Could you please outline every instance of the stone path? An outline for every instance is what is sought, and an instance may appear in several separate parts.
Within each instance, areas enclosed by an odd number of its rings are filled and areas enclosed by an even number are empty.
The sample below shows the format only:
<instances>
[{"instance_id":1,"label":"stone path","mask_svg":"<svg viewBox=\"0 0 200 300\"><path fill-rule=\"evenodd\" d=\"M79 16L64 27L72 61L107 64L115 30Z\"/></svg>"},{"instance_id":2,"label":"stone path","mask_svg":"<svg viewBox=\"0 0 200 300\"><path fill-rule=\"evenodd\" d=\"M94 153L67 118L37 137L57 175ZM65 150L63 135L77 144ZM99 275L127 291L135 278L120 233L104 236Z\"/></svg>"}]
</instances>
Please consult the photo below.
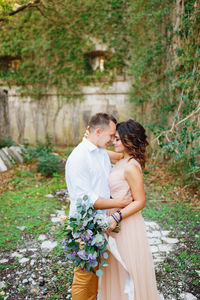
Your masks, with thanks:
<instances>
[{"instance_id":1,"label":"stone path","mask_svg":"<svg viewBox=\"0 0 200 300\"><path fill-rule=\"evenodd\" d=\"M0 280L0 295L4 296L4 300L18 300L25 299L29 300L42 299L46 299L45 296L47 293L49 284L54 286L56 280L56 276L46 277L46 270L50 269L53 263L53 256L51 256L51 251L57 246L57 242L54 240L53 231L47 234L40 234L38 238L32 237L27 240L25 236L24 238L23 247L9 253L5 251L0 260L0 265L11 265L16 260L19 267L14 269L10 273L10 268L4 269L3 277ZM145 223L156 269L158 266L176 246L178 239L169 237L170 231L162 230L159 225L155 222L146 221ZM64 208L50 215L53 229L58 226L62 226L63 219L65 215ZM191 294L182 292L179 296L179 298L165 298L165 300L173 300L177 299L190 300L198 299ZM71 299L70 290L69 288L67 294L64 299ZM20 295L20 289L23 291L27 291L25 298ZM67 262L57 261L57 264L61 264L65 268ZM18 228L22 231L26 230L24 226ZM53 195L46 195L46 197L53 197ZM163 294L160 299L164 299Z\"/></svg>"},{"instance_id":2,"label":"stone path","mask_svg":"<svg viewBox=\"0 0 200 300\"><path fill-rule=\"evenodd\" d=\"M155 268L156 269L161 262L165 260L165 259L168 255L176 246L176 244L180 241L176 238L172 238L168 236L172 233L170 231L162 230L159 225L155 222L149 221L145 221L147 233L153 257ZM197 298L193 295L191 293L183 292L179 295L179 299L188 300L196 300ZM178 299L173 297L166 299L165 299L163 295L161 293L161 299L169 300L175 300Z\"/></svg>"}]
</instances>

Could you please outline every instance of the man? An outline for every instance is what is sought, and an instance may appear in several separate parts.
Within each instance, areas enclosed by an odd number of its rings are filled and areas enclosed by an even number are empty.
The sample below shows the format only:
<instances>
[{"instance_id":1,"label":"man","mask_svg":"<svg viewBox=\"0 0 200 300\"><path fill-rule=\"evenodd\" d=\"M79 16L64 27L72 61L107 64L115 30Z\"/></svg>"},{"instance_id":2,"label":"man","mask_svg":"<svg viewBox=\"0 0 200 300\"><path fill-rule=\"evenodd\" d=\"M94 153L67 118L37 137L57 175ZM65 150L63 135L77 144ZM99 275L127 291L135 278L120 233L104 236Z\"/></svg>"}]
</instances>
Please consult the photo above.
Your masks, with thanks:
<instances>
[{"instance_id":1,"label":"man","mask_svg":"<svg viewBox=\"0 0 200 300\"><path fill-rule=\"evenodd\" d=\"M94 208L102 210L102 213L106 213L105 209L113 208L117 207L122 208L129 204L131 200L125 197L121 198L110 199L110 192L108 183L108 179L111 168L109 157L105 149L113 139L116 131L116 120L113 116L103 113L99 113L94 115L89 122L89 126L90 130L87 139L83 138L82 142L75 148L69 157L66 164L66 180L70 198L70 210L69 215L72 216L76 213L76 200L86 195L88 196ZM86 270L82 271L81 268L75 268L72 286L72 300L95 300L97 295L98 279L96 275L92 272L88 273ZM116 224L115 220L111 218L111 222L110 229L115 228Z\"/></svg>"}]
</instances>

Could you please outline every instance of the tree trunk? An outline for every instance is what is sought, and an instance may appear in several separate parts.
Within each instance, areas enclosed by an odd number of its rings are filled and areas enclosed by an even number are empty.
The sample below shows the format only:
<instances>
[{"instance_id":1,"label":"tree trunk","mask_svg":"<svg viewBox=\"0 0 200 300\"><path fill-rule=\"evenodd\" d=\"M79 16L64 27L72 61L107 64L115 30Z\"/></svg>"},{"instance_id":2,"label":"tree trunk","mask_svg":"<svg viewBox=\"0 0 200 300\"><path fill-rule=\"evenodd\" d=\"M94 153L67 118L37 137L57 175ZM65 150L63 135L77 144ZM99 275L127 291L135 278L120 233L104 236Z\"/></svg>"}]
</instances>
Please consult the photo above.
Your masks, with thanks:
<instances>
[{"instance_id":1,"label":"tree trunk","mask_svg":"<svg viewBox=\"0 0 200 300\"><path fill-rule=\"evenodd\" d=\"M0 89L0 137L10 137L10 127L9 116L8 99L8 92L6 90L2 89Z\"/></svg>"}]
</instances>

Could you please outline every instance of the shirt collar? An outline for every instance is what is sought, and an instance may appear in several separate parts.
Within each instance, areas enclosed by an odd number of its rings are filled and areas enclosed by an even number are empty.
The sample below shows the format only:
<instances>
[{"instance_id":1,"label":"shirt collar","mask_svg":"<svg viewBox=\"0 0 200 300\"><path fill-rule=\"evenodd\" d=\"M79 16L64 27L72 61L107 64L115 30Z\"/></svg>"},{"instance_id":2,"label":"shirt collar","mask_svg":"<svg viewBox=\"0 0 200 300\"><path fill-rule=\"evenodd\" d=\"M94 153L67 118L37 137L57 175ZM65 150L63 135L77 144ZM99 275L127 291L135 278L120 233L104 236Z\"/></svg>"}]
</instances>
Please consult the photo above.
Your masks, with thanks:
<instances>
[{"instance_id":1,"label":"shirt collar","mask_svg":"<svg viewBox=\"0 0 200 300\"><path fill-rule=\"evenodd\" d=\"M90 152L96 150L100 149L99 148L87 139L85 138L84 137L82 141L83 143L87 148Z\"/></svg>"}]
</instances>

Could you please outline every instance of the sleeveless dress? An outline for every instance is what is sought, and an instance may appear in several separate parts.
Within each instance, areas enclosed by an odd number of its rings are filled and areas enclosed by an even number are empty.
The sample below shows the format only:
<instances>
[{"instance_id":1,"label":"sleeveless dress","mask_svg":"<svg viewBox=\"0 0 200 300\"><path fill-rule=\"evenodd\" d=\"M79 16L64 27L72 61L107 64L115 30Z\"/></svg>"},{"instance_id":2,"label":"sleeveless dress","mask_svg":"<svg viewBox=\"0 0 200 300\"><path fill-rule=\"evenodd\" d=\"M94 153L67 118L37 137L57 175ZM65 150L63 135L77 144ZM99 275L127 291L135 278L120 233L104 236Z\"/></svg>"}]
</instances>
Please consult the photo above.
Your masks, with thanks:
<instances>
[{"instance_id":1,"label":"sleeveless dress","mask_svg":"<svg viewBox=\"0 0 200 300\"><path fill-rule=\"evenodd\" d=\"M103 268L103 275L100 280L99 285L98 300L127 300L131 299L138 300L161 300L156 286L156 281L152 256L146 233L145 224L141 212L137 212L123 220L120 224L121 229L119 233L111 233L111 235L115 240L117 248L122 260L126 267L134 285L134 290L131 297L124 293L124 289L127 277L127 272L117 259L109 252L108 265L107 267ZM127 191L131 196L130 188L124 177L124 170L127 164L136 164L141 169L139 163L135 160L122 159L112 169L109 180L111 195L114 198L123 196ZM118 209L111 209L107 211L109 215Z\"/></svg>"}]
</instances>

